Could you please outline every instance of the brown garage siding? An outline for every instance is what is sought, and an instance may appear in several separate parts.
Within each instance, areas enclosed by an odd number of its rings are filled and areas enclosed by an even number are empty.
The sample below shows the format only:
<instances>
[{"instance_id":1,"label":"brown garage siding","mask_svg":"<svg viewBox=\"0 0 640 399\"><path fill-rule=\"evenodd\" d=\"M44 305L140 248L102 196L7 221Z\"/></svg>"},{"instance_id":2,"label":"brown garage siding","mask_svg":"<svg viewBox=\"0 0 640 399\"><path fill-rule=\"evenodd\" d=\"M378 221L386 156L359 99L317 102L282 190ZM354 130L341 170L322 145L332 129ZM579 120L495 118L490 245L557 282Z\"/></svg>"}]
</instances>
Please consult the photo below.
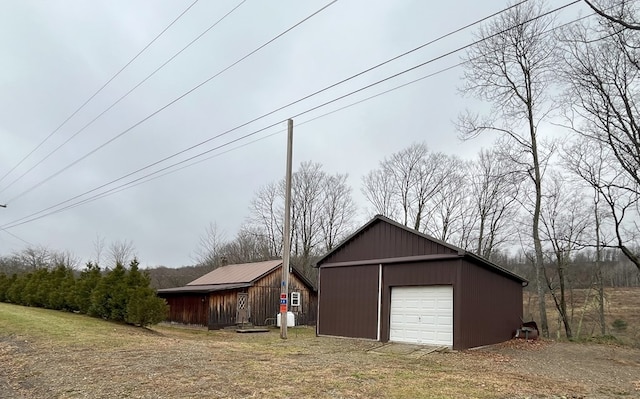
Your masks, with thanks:
<instances>
[{"instance_id":1,"label":"brown garage siding","mask_svg":"<svg viewBox=\"0 0 640 399\"><path fill-rule=\"evenodd\" d=\"M454 304L455 307L464 309L458 330L458 347L463 348L473 347L501 342L511 339L515 330L521 325L522 309L522 283L490 271L483 267L465 260L462 264L462 287L459 304Z\"/></svg>"},{"instance_id":2,"label":"brown garage siding","mask_svg":"<svg viewBox=\"0 0 640 399\"><path fill-rule=\"evenodd\" d=\"M390 317L391 289L395 286L418 286L449 285L453 286L454 314L453 324L454 330L454 348L457 348L457 343L461 338L459 328L461 313L458 306L460 293L457 288L460 283L460 273L461 259L453 259L447 260L383 265L383 283L382 302L381 325L381 341L386 342L389 340L390 330Z\"/></svg>"},{"instance_id":3,"label":"brown garage siding","mask_svg":"<svg viewBox=\"0 0 640 399\"><path fill-rule=\"evenodd\" d=\"M410 256L437 254L456 254L457 252L445 246L388 223L374 223L368 228L353 237L339 250L327 257L321 262L327 264L341 262L377 259Z\"/></svg>"},{"instance_id":4,"label":"brown garage siding","mask_svg":"<svg viewBox=\"0 0 640 399\"><path fill-rule=\"evenodd\" d=\"M378 287L379 265L367 265L365 266L358 266L327 268L320 268L319 285L319 307L317 331L319 335L328 335L359 338L377 339L378 305Z\"/></svg>"}]
</instances>

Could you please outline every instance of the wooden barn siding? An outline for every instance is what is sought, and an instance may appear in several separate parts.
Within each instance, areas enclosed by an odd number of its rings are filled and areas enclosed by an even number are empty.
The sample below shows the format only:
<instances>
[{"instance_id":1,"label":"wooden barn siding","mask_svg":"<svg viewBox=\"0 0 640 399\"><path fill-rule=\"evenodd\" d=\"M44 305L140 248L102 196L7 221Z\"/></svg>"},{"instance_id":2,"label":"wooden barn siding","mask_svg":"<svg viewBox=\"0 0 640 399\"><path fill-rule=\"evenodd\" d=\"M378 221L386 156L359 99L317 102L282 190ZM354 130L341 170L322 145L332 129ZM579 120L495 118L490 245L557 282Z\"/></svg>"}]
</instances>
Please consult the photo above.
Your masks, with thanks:
<instances>
[{"instance_id":1,"label":"wooden barn siding","mask_svg":"<svg viewBox=\"0 0 640 399\"><path fill-rule=\"evenodd\" d=\"M209 299L208 325L209 329L218 329L236 324L237 302L237 298L238 292L247 292L246 288L243 289L211 292Z\"/></svg>"},{"instance_id":2,"label":"wooden barn siding","mask_svg":"<svg viewBox=\"0 0 640 399\"><path fill-rule=\"evenodd\" d=\"M511 339L517 328L521 325L522 309L522 284L511 279L465 260L462 264L461 273L462 278L461 283L464 288L458 297L460 303L458 307L464 310L462 314L458 331L458 343L461 348L466 348L497 343Z\"/></svg>"},{"instance_id":3,"label":"wooden barn siding","mask_svg":"<svg viewBox=\"0 0 640 399\"><path fill-rule=\"evenodd\" d=\"M460 347L459 343L461 338L460 324L461 316L461 309L458 307L460 294L460 273L461 259L445 260L383 265L383 281L381 323L381 341L385 342L389 341L390 329L390 315L391 293L392 287L413 286L448 285L453 286L453 298L454 302L453 319L453 344L455 349Z\"/></svg>"},{"instance_id":4,"label":"wooden barn siding","mask_svg":"<svg viewBox=\"0 0 640 399\"><path fill-rule=\"evenodd\" d=\"M270 319L276 318L279 311L279 301L281 290L281 268L279 268L256 282L253 287L249 287L249 301L251 308L251 320L254 325L261 325L274 324ZM315 300L316 294L310 290L296 275L290 273L289 278L289 293L296 291L301 293L302 299L302 306L294 308L290 307L290 311L296 315L296 324L314 324L316 319L316 310L317 304Z\"/></svg>"},{"instance_id":5,"label":"wooden barn siding","mask_svg":"<svg viewBox=\"0 0 640 399\"><path fill-rule=\"evenodd\" d=\"M319 309L317 331L319 335L327 335L358 338L377 339L378 331L377 323L378 319L378 291L379 265L367 265L363 266L349 266L326 268L321 268L319 280Z\"/></svg>"},{"instance_id":6,"label":"wooden barn siding","mask_svg":"<svg viewBox=\"0 0 640 399\"><path fill-rule=\"evenodd\" d=\"M208 318L206 295L200 294L177 294L175 295L167 295L161 296L166 300L169 305L169 315L167 321L184 324L207 326Z\"/></svg>"},{"instance_id":7,"label":"wooden barn siding","mask_svg":"<svg viewBox=\"0 0 640 399\"><path fill-rule=\"evenodd\" d=\"M354 261L423 255L440 254L455 254L457 252L447 247L404 230L396 226L380 221L375 223L348 242L341 248L322 262L327 263Z\"/></svg>"}]
</instances>

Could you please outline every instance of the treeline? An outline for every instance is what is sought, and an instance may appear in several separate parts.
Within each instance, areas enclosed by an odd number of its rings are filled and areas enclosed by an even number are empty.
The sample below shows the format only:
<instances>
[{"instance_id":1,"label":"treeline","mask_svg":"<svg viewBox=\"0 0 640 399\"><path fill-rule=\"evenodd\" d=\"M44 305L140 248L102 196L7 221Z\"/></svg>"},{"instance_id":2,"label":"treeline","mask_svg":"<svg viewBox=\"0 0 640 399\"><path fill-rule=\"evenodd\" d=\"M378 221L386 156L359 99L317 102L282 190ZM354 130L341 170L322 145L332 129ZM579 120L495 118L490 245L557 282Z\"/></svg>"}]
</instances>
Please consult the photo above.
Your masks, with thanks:
<instances>
[{"instance_id":1,"label":"treeline","mask_svg":"<svg viewBox=\"0 0 640 399\"><path fill-rule=\"evenodd\" d=\"M104 271L96 264L89 262L79 274L71 267L61 262L52 268L40 267L28 272L10 275L0 273L0 301L20 305L80 313L108 320L141 326L145 326L158 323L166 318L168 307L164 300L156 296L154 289L150 287L150 278L148 273L139 271L139 262L134 258L126 269L119 261L112 270Z\"/></svg>"},{"instance_id":2,"label":"treeline","mask_svg":"<svg viewBox=\"0 0 640 399\"><path fill-rule=\"evenodd\" d=\"M602 279L603 286L609 288L619 288L640 287L640 274L637 269L620 251L613 249L602 250L603 258L598 263L593 252L585 251L577 254L567 262L565 272L565 280L567 290L593 288L599 281L597 277L599 272ZM493 261L511 271L528 279L530 283L524 290L535 290L535 272L532 268L530 262L525 254L520 252L514 255L498 252L494 254ZM555 265L549 263L545 268L551 290L555 290L558 282L554 272Z\"/></svg>"}]
</instances>

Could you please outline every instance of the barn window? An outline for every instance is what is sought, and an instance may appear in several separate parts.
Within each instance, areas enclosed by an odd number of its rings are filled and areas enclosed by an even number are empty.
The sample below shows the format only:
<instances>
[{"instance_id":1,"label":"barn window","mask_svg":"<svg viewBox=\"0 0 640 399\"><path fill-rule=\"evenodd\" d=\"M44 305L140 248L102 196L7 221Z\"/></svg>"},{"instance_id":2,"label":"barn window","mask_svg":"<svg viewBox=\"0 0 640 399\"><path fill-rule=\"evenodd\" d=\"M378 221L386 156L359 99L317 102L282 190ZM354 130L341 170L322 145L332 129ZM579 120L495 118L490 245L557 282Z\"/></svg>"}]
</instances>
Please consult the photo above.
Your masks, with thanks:
<instances>
[{"instance_id":1,"label":"barn window","mask_svg":"<svg viewBox=\"0 0 640 399\"><path fill-rule=\"evenodd\" d=\"M291 306L301 306L301 297L300 292L292 292L291 295Z\"/></svg>"}]
</instances>

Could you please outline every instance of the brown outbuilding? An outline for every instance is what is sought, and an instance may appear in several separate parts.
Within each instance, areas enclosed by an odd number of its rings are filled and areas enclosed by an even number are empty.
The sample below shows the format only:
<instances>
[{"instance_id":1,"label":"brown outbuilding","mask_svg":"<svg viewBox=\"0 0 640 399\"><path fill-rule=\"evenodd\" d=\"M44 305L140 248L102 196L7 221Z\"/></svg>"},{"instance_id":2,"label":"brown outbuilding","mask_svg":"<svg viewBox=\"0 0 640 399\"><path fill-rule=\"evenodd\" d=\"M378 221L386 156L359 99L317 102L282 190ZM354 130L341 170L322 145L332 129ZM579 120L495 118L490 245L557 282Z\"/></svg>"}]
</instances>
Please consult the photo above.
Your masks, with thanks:
<instances>
[{"instance_id":1,"label":"brown outbuilding","mask_svg":"<svg viewBox=\"0 0 640 399\"><path fill-rule=\"evenodd\" d=\"M376 216L316 263L319 270L317 335L323 335L371 339L385 342L390 341L450 347L454 349L465 349L509 340L522 323L522 288L528 283L525 279L477 255L409 228L382 216Z\"/></svg>"},{"instance_id":2,"label":"brown outbuilding","mask_svg":"<svg viewBox=\"0 0 640 399\"><path fill-rule=\"evenodd\" d=\"M158 290L158 295L169 303L169 316L167 321L182 324L206 326L210 329L216 329L248 323L258 326L274 324L280 307L281 282L283 261L279 259L269 261L227 265L216 269L189 283L185 286ZM292 267L289 276L289 311L294 314L295 324L316 324L317 293L313 285L302 273Z\"/></svg>"}]
</instances>

